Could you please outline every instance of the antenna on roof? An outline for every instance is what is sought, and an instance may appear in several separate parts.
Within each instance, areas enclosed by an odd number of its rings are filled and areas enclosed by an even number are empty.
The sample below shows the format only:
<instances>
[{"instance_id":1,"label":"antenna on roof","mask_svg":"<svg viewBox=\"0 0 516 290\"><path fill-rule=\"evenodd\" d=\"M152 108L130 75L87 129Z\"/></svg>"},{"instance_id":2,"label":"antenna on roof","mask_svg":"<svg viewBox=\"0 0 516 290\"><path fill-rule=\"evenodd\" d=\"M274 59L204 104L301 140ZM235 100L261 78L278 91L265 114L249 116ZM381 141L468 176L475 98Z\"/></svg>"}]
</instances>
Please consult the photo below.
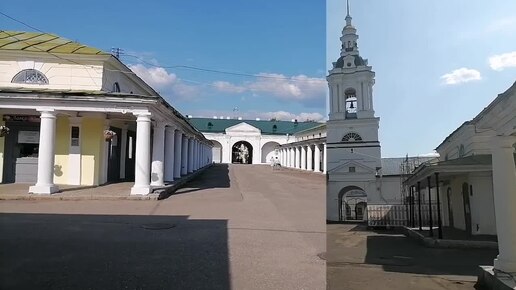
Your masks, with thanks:
<instances>
[{"instance_id":1,"label":"antenna on roof","mask_svg":"<svg viewBox=\"0 0 516 290\"><path fill-rule=\"evenodd\" d=\"M111 50L111 54L117 58L118 60L120 56L121 53L122 55L124 50L120 48L116 48L112 47Z\"/></svg>"}]
</instances>

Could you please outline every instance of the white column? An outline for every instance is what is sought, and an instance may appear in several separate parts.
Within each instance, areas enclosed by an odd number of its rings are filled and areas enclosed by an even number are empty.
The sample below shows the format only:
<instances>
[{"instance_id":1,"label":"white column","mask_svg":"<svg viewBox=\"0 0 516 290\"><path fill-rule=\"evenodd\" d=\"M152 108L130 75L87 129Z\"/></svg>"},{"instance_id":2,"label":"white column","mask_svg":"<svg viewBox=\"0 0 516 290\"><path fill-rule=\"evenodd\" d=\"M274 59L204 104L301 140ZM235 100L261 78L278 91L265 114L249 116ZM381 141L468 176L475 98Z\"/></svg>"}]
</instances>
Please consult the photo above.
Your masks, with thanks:
<instances>
[{"instance_id":1,"label":"white column","mask_svg":"<svg viewBox=\"0 0 516 290\"><path fill-rule=\"evenodd\" d=\"M313 160L312 162L313 153L311 145L307 145L307 157L306 155L307 164L306 169L310 171L313 171Z\"/></svg>"},{"instance_id":2,"label":"white column","mask_svg":"<svg viewBox=\"0 0 516 290\"><path fill-rule=\"evenodd\" d=\"M305 146L301 146L301 168L302 170L306 170L307 168L307 154L306 148Z\"/></svg>"},{"instance_id":3,"label":"white column","mask_svg":"<svg viewBox=\"0 0 516 290\"><path fill-rule=\"evenodd\" d=\"M201 168L202 167L201 163L202 159L202 144L199 140L197 143L197 163L196 161L197 166L197 170Z\"/></svg>"},{"instance_id":4,"label":"white column","mask_svg":"<svg viewBox=\"0 0 516 290\"><path fill-rule=\"evenodd\" d=\"M119 139L119 141L121 145L120 164L120 174L119 172L120 179L125 179L126 168L127 138L128 125L124 125L122 128L121 136Z\"/></svg>"},{"instance_id":5,"label":"white column","mask_svg":"<svg viewBox=\"0 0 516 290\"><path fill-rule=\"evenodd\" d=\"M193 148L193 138L188 138L188 158L187 173L192 173L193 171L193 157L194 153Z\"/></svg>"},{"instance_id":6,"label":"white column","mask_svg":"<svg viewBox=\"0 0 516 290\"><path fill-rule=\"evenodd\" d=\"M200 155L199 160L200 158L199 164L199 168L205 167L204 166L204 145L201 141L200 146Z\"/></svg>"},{"instance_id":7,"label":"white column","mask_svg":"<svg viewBox=\"0 0 516 290\"><path fill-rule=\"evenodd\" d=\"M198 161L199 163L199 144L198 140L195 140L195 144L194 161L194 169L196 172L199 168Z\"/></svg>"},{"instance_id":8,"label":"white column","mask_svg":"<svg viewBox=\"0 0 516 290\"><path fill-rule=\"evenodd\" d=\"M299 168L300 166L300 152L299 147L296 146L295 149L295 159L294 166L295 168Z\"/></svg>"},{"instance_id":9,"label":"white column","mask_svg":"<svg viewBox=\"0 0 516 290\"><path fill-rule=\"evenodd\" d=\"M324 143L323 154L323 173L326 174L327 172L327 145L328 144Z\"/></svg>"},{"instance_id":10,"label":"white column","mask_svg":"<svg viewBox=\"0 0 516 290\"><path fill-rule=\"evenodd\" d=\"M175 128L171 126L167 126L165 130L165 145L164 168L164 181L174 181L175 159Z\"/></svg>"},{"instance_id":11,"label":"white column","mask_svg":"<svg viewBox=\"0 0 516 290\"><path fill-rule=\"evenodd\" d=\"M196 170L196 141L193 137L191 140L192 149L191 150L192 152L191 157L192 161L191 168L191 172L195 172Z\"/></svg>"},{"instance_id":12,"label":"white column","mask_svg":"<svg viewBox=\"0 0 516 290\"><path fill-rule=\"evenodd\" d=\"M320 167L321 155L320 157L321 152L320 148L318 144L315 144L314 150L315 148L314 157L314 171L316 172L320 172Z\"/></svg>"},{"instance_id":13,"label":"white column","mask_svg":"<svg viewBox=\"0 0 516 290\"><path fill-rule=\"evenodd\" d=\"M131 194L136 194L145 195L151 193L150 182L150 171L151 163L150 148L151 126L150 113L141 113L137 115L136 149L135 160L135 183L131 190Z\"/></svg>"},{"instance_id":14,"label":"white column","mask_svg":"<svg viewBox=\"0 0 516 290\"><path fill-rule=\"evenodd\" d=\"M182 148L181 167L181 175L187 175L188 169L188 145L188 139L183 133L182 140Z\"/></svg>"},{"instance_id":15,"label":"white column","mask_svg":"<svg viewBox=\"0 0 516 290\"><path fill-rule=\"evenodd\" d=\"M55 151L56 121L56 113L51 110L46 111L42 111L40 117L41 121L40 130L39 153L38 158L37 183L29 188L29 192L37 194L50 194L59 191L58 187L54 183L54 173Z\"/></svg>"},{"instance_id":16,"label":"white column","mask_svg":"<svg viewBox=\"0 0 516 290\"><path fill-rule=\"evenodd\" d=\"M156 122L154 126L153 142L152 161L151 186L164 186L164 168L165 146L165 124L162 122Z\"/></svg>"},{"instance_id":17,"label":"white column","mask_svg":"<svg viewBox=\"0 0 516 290\"><path fill-rule=\"evenodd\" d=\"M288 163L289 163L288 167L291 168L295 167L294 166L294 151L293 147L290 147L289 150L289 159Z\"/></svg>"},{"instance_id":18,"label":"white column","mask_svg":"<svg viewBox=\"0 0 516 290\"><path fill-rule=\"evenodd\" d=\"M174 179L178 179L181 178L182 172L182 154L183 136L181 132L182 131L176 130L175 133L175 138L174 159Z\"/></svg>"},{"instance_id":19,"label":"white column","mask_svg":"<svg viewBox=\"0 0 516 290\"><path fill-rule=\"evenodd\" d=\"M514 208L516 204L516 169L514 161L514 151L513 144L516 143L516 137L512 136L498 136L493 139L492 161L494 201L495 208L496 226L498 238L498 247L499 253L497 257L494 261L494 268L505 272L516 273L516 212Z\"/></svg>"}]
</instances>

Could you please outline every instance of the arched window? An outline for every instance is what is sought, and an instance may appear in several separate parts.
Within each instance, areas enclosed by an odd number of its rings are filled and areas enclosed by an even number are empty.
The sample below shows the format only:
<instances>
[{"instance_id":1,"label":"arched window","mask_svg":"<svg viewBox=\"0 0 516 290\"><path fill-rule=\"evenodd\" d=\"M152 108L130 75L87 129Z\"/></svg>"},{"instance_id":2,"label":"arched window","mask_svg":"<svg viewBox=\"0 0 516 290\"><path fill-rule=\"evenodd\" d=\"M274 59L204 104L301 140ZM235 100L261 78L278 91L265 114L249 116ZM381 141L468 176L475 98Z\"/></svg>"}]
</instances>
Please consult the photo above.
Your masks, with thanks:
<instances>
[{"instance_id":1,"label":"arched window","mask_svg":"<svg viewBox=\"0 0 516 290\"><path fill-rule=\"evenodd\" d=\"M113 85L112 92L121 92L120 86L118 82L115 82Z\"/></svg>"},{"instance_id":2,"label":"arched window","mask_svg":"<svg viewBox=\"0 0 516 290\"><path fill-rule=\"evenodd\" d=\"M13 77L12 82L12 83L33 84L38 84L42 85L49 84L49 82L46 76L41 72L37 70L33 69L26 69L19 72Z\"/></svg>"},{"instance_id":3,"label":"arched window","mask_svg":"<svg viewBox=\"0 0 516 290\"><path fill-rule=\"evenodd\" d=\"M348 119L352 118L356 118L357 108L357 103L356 92L353 88L349 88L345 90L345 98L346 118Z\"/></svg>"},{"instance_id":4,"label":"arched window","mask_svg":"<svg viewBox=\"0 0 516 290\"><path fill-rule=\"evenodd\" d=\"M459 158L461 158L465 156L465 149L463 144L461 144L459 148Z\"/></svg>"},{"instance_id":5,"label":"arched window","mask_svg":"<svg viewBox=\"0 0 516 290\"><path fill-rule=\"evenodd\" d=\"M342 139L343 142L347 142L362 141L362 137L358 134L353 132L349 133L347 133Z\"/></svg>"},{"instance_id":6,"label":"arched window","mask_svg":"<svg viewBox=\"0 0 516 290\"><path fill-rule=\"evenodd\" d=\"M212 122L208 122L207 126L209 130L211 130L213 126Z\"/></svg>"},{"instance_id":7,"label":"arched window","mask_svg":"<svg viewBox=\"0 0 516 290\"><path fill-rule=\"evenodd\" d=\"M272 128L272 131L275 132L277 131L277 126L275 123Z\"/></svg>"}]
</instances>

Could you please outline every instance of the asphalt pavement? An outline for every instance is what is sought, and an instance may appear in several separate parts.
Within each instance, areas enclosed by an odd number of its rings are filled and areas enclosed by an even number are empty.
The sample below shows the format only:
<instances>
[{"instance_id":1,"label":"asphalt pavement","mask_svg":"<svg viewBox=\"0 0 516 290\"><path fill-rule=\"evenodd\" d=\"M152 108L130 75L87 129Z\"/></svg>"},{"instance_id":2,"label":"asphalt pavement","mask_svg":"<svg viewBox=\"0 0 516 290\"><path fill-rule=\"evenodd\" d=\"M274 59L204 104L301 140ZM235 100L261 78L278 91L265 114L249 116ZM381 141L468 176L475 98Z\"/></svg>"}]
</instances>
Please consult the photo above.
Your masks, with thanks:
<instances>
[{"instance_id":1,"label":"asphalt pavement","mask_svg":"<svg viewBox=\"0 0 516 290\"><path fill-rule=\"evenodd\" d=\"M325 175L291 171L273 171L270 166L256 165L228 165L220 164L209 169L166 200L89 200L67 201L45 200L13 200L0 202L0 289L305 289L310 290L325 289L326 262L321 258L326 249L325 202Z\"/></svg>"},{"instance_id":2,"label":"asphalt pavement","mask_svg":"<svg viewBox=\"0 0 516 290\"><path fill-rule=\"evenodd\" d=\"M424 246L394 230L368 230L364 224L328 224L327 229L327 281L329 290L388 289L407 290L411 289L432 290L456 290L475 289L477 277L478 265L491 265L497 254L497 250L491 249L451 249L429 248Z\"/></svg>"}]
</instances>

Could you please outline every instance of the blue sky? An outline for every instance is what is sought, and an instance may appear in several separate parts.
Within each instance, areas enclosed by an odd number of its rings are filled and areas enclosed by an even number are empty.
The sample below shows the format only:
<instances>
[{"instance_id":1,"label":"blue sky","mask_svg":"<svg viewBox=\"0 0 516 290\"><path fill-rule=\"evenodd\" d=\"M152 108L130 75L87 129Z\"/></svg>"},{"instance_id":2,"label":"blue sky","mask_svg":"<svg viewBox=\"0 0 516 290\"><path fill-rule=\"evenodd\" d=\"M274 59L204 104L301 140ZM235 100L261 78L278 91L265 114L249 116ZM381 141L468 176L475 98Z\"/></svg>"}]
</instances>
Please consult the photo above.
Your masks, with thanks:
<instances>
[{"instance_id":1,"label":"blue sky","mask_svg":"<svg viewBox=\"0 0 516 290\"><path fill-rule=\"evenodd\" d=\"M465 121L473 118L497 96L511 86L516 79L516 1L507 0L487 1L458 0L454 1L424 1L402 0L381 1L375 0L350 0L352 21L359 34L358 46L362 57L368 59L376 74L376 82L373 88L373 93L376 115L380 117L380 138L383 157L425 154L431 152L447 136ZM327 0L327 69L331 69L331 63L339 57L341 31L345 23L346 5L344 0Z\"/></svg>"},{"instance_id":2,"label":"blue sky","mask_svg":"<svg viewBox=\"0 0 516 290\"><path fill-rule=\"evenodd\" d=\"M54 1L25 1L22 5L12 1L3 1L0 5L0 11L40 29L108 51L113 47L120 47L126 52L122 59L184 114L207 117L218 116L232 116L291 119L322 119L325 115L325 2L320 0L297 1L293 0L230 0L208 1L203 0L145 1L108 1L68 2ZM181 65L266 76L266 78L244 77L165 67L174 65ZM32 30L0 15L0 28L11 30ZM132 55L144 59L145 64Z\"/></svg>"},{"instance_id":3,"label":"blue sky","mask_svg":"<svg viewBox=\"0 0 516 290\"><path fill-rule=\"evenodd\" d=\"M333 61L338 58L340 46L339 38L345 21L345 0L339 0L289 0L149 1L123 2L93 0L84 5L71 3L66 5L55 1L25 1L22 6L11 0L0 4L1 11L43 30L109 51L113 46L124 49L123 61L129 65L183 113L198 116L241 116L245 118L316 119L326 118L326 102L327 86L324 78ZM351 16L360 36L358 45L362 56L368 59L376 74L376 83L373 89L376 115L380 117L380 138L383 156L419 155L431 152L443 139L463 122L472 118L516 80L516 0L497 0L495 4L485 1L351 0ZM166 67L170 65L185 65L219 70L264 75L268 78L243 77ZM0 29L31 30L22 25L0 16ZM137 56L154 67L131 56Z\"/></svg>"}]
</instances>

